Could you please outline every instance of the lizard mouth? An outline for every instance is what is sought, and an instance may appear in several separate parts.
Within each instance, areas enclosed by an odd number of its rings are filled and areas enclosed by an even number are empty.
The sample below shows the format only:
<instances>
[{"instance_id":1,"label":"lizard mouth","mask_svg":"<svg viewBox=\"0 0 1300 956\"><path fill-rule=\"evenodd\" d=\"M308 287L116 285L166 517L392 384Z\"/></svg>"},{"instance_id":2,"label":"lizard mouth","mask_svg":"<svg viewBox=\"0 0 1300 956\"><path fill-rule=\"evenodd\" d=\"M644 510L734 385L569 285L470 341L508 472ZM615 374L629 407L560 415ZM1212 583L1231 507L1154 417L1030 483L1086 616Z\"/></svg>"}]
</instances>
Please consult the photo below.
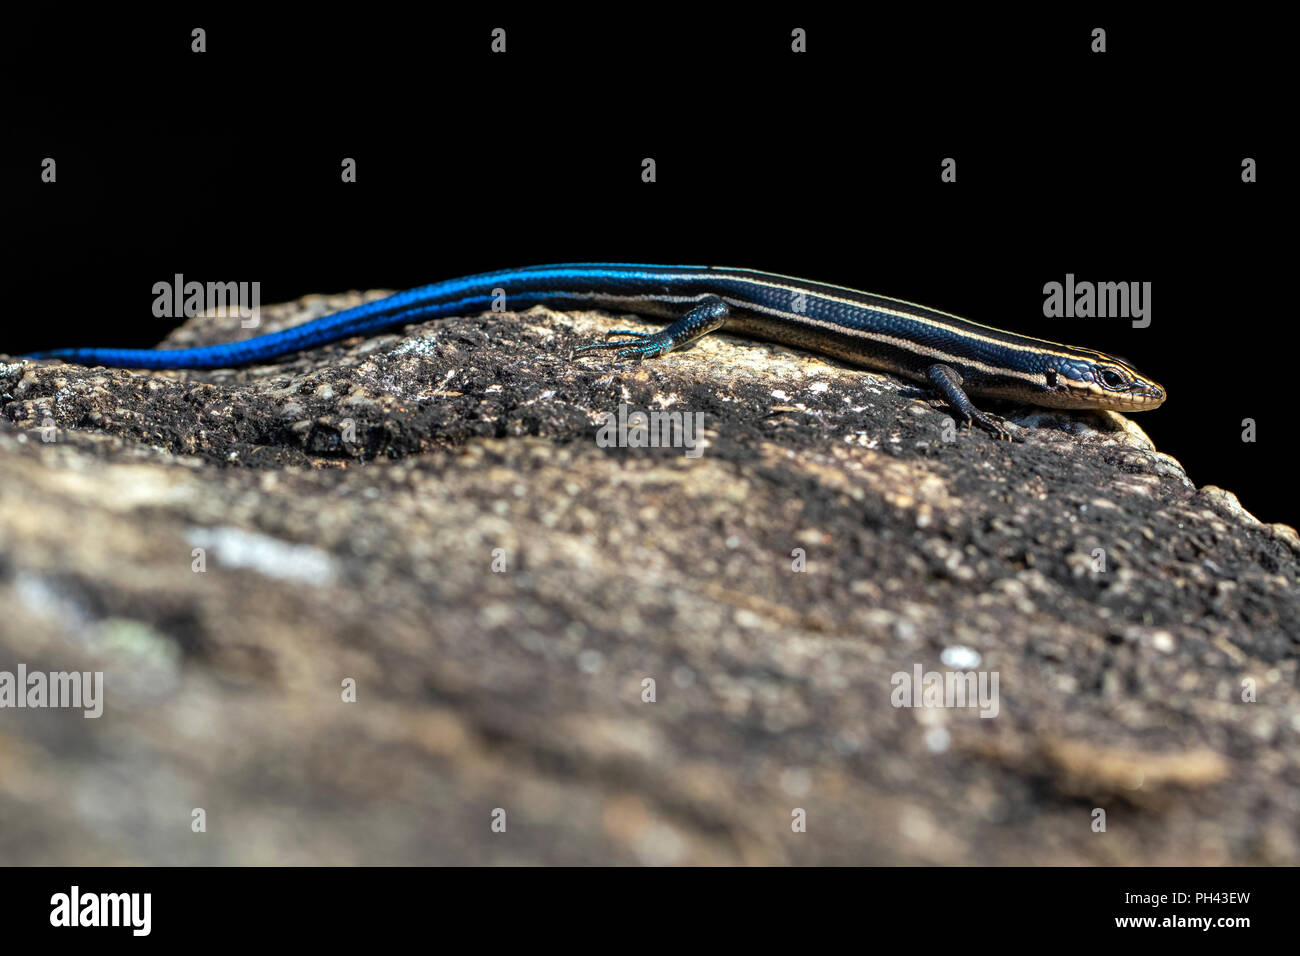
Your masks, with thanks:
<instances>
[{"instance_id":1,"label":"lizard mouth","mask_svg":"<svg viewBox=\"0 0 1300 956\"><path fill-rule=\"evenodd\" d=\"M1166 394L1162 387L1153 382L1134 383L1127 393L1114 396L1118 400L1116 410L1129 411L1140 411L1153 409L1165 402Z\"/></svg>"}]
</instances>

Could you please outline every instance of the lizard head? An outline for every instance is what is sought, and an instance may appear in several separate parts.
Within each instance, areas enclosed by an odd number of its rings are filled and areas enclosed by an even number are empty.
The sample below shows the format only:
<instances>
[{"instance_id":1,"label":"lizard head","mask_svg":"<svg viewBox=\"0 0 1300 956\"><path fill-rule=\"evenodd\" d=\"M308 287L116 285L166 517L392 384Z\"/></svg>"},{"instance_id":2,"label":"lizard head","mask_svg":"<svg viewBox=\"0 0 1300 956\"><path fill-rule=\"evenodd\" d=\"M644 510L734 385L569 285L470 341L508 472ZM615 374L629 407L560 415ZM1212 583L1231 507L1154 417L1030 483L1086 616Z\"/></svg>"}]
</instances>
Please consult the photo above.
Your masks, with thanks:
<instances>
[{"instance_id":1,"label":"lizard head","mask_svg":"<svg viewBox=\"0 0 1300 956\"><path fill-rule=\"evenodd\" d=\"M1167 393L1158 383L1140 373L1125 361L1104 353L1079 350L1077 355L1055 357L1045 374L1048 396L1053 407L1103 409L1131 412L1154 409L1163 403Z\"/></svg>"}]
</instances>

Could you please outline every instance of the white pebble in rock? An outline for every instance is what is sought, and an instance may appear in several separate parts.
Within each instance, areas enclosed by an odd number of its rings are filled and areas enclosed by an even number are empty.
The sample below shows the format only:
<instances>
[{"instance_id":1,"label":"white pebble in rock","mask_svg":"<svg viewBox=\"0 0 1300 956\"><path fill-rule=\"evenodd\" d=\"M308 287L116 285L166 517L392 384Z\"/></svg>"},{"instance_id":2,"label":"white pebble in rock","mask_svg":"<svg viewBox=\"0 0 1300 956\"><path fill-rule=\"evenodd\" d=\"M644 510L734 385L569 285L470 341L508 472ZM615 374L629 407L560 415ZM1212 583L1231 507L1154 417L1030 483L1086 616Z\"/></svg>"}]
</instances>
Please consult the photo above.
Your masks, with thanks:
<instances>
[{"instance_id":1,"label":"white pebble in rock","mask_svg":"<svg viewBox=\"0 0 1300 956\"><path fill-rule=\"evenodd\" d=\"M940 655L941 662L947 667L962 670L975 669L981 664L982 657L978 652L968 647L958 645L945 648Z\"/></svg>"}]
</instances>

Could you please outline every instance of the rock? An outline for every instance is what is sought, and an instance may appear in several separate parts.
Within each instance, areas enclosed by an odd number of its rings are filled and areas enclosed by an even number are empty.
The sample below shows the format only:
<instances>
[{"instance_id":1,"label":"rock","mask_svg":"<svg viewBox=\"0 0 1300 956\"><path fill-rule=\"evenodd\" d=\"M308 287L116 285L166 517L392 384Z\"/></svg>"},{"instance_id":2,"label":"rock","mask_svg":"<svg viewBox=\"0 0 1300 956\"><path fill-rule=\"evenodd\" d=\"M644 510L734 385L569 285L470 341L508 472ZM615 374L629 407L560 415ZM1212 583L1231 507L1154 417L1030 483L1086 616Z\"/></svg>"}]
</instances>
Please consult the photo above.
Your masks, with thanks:
<instances>
[{"instance_id":1,"label":"rock","mask_svg":"<svg viewBox=\"0 0 1300 956\"><path fill-rule=\"evenodd\" d=\"M787 349L719 334L640 366L601 356L570 362L572 347L639 319L537 309L440 321L317 349L275 365L223 371L146 373L0 361L0 670L104 672L103 716L29 707L0 709L0 862L12 864L822 863L1265 864L1300 863L1297 534L1255 521L1228 491L1200 490L1124 416L1006 410L1023 442L1005 443L951 424L946 408L893 379ZM623 411L703 413L698 458L677 447L600 447L598 415ZM263 328L241 331L237 319L193 319L165 344L203 344L274 330L361 301L344 295L263 309ZM991 701L997 708L923 707L929 673ZM963 685L940 655L953 664L979 667Z\"/></svg>"}]
</instances>

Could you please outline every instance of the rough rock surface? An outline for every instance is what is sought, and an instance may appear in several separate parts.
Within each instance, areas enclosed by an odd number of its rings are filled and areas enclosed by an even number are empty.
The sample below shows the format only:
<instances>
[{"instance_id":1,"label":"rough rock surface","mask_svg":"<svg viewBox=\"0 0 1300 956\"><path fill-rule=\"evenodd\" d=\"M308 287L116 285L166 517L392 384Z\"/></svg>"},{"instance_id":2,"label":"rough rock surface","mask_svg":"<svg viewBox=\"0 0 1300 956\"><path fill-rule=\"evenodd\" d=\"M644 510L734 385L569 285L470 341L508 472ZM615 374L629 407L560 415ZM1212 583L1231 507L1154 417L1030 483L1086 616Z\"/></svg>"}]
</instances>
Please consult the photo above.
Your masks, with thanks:
<instances>
[{"instance_id":1,"label":"rough rock surface","mask_svg":"<svg viewBox=\"0 0 1300 956\"><path fill-rule=\"evenodd\" d=\"M1300 608L1296 532L1256 522L1225 491L1198 490L1123 417L1004 412L1023 425L1014 444L956 428L936 400L910 397L895 379L725 334L641 366L600 356L571 363L569 349L633 318L536 310L442 321L322 348L273 366L211 372L139 372L0 361L0 669L104 671L106 701L98 720L68 710L0 709L0 863L918 863L1300 863ZM629 409L703 412L707 445L696 459L677 448L599 447L597 414ZM894 676L922 671L998 674L997 716L969 708L893 707ZM341 295L266 309L266 329L295 323L358 301ZM243 336L235 320L194 319L166 344L208 343ZM206 811L206 832L192 831L193 809Z\"/></svg>"}]
</instances>

